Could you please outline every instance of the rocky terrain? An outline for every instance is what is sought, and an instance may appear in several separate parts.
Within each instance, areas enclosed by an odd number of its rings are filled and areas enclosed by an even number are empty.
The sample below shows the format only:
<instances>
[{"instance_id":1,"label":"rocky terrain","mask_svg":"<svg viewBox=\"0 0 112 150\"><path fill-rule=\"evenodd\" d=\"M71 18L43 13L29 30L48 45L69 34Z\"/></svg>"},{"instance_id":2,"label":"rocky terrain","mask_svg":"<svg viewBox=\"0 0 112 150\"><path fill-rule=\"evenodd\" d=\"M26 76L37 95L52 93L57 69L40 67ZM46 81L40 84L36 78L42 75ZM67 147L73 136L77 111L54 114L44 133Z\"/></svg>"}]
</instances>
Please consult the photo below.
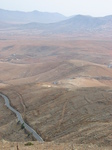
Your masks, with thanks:
<instances>
[{"instance_id":1,"label":"rocky terrain","mask_svg":"<svg viewBox=\"0 0 112 150\"><path fill-rule=\"evenodd\" d=\"M17 148L22 149L58 149L62 150L67 149L86 149L101 150L112 149L112 111L111 107L112 103L112 68L110 66L112 62L112 47L110 35L102 35L96 32L92 37L87 34L83 33L83 36L77 34L64 36L61 32L60 35L43 36L32 30L18 30L13 28L13 29L0 30L1 35L0 40L0 92L4 93L10 100L11 105L21 113L24 119L31 127L35 129L44 140L44 143L39 143L30 135L18 124L17 119L13 113L7 109L2 98L0 96L0 149L7 149L16 150ZM28 141L32 142L27 146Z\"/></svg>"}]
</instances>

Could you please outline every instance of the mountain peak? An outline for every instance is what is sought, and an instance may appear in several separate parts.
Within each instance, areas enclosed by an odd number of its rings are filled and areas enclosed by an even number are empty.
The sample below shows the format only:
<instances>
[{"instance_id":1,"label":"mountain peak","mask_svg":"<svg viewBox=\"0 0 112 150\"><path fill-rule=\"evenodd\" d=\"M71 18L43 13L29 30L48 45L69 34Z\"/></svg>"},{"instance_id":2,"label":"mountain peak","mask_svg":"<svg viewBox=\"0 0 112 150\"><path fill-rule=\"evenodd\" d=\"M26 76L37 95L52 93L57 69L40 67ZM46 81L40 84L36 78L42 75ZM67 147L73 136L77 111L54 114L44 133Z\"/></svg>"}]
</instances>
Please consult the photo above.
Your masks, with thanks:
<instances>
[{"instance_id":1,"label":"mountain peak","mask_svg":"<svg viewBox=\"0 0 112 150\"><path fill-rule=\"evenodd\" d=\"M45 12L41 12L37 10L35 10L31 12L15 11L6 10L0 9L0 21L3 22L8 22L19 23L23 23L21 22L26 23L34 22L45 23L52 23L61 21L66 19L68 17L65 17L65 16L58 13L51 13Z\"/></svg>"}]
</instances>

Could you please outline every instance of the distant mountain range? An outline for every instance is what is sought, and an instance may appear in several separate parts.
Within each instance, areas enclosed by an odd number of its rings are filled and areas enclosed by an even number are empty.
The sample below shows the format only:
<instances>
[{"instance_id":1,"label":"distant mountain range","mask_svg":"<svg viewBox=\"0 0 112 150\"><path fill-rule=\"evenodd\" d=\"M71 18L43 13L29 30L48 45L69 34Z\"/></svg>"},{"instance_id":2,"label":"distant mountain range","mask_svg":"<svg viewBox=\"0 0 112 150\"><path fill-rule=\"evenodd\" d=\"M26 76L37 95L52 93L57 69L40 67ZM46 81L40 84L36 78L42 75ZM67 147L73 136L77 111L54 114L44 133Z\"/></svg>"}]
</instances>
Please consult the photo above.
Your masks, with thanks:
<instances>
[{"instance_id":1,"label":"distant mountain range","mask_svg":"<svg viewBox=\"0 0 112 150\"><path fill-rule=\"evenodd\" d=\"M110 34L112 31L112 15L103 17L95 17L79 15L73 16L68 18L60 14L56 13L39 12L37 11L29 12L25 13L25 12L14 11L0 10L0 28L5 28L10 27L15 28L18 30L36 30L40 32L38 33L45 34L73 34L77 32L103 32L101 31L106 32Z\"/></svg>"},{"instance_id":2,"label":"distant mountain range","mask_svg":"<svg viewBox=\"0 0 112 150\"><path fill-rule=\"evenodd\" d=\"M20 29L37 29L43 31L45 33L51 33L51 34L55 33L59 33L64 34L62 33L72 34L78 32L97 32L108 31L112 31L112 16L100 17L94 17L88 16L78 15L73 17L60 22L49 24L33 23L25 24L20 26Z\"/></svg>"},{"instance_id":3,"label":"distant mountain range","mask_svg":"<svg viewBox=\"0 0 112 150\"><path fill-rule=\"evenodd\" d=\"M24 12L20 11L12 11L0 9L0 22L13 23L25 23L34 22L45 23L49 23L58 22L66 19L68 18L63 15L58 13L39 12L41 11Z\"/></svg>"}]
</instances>

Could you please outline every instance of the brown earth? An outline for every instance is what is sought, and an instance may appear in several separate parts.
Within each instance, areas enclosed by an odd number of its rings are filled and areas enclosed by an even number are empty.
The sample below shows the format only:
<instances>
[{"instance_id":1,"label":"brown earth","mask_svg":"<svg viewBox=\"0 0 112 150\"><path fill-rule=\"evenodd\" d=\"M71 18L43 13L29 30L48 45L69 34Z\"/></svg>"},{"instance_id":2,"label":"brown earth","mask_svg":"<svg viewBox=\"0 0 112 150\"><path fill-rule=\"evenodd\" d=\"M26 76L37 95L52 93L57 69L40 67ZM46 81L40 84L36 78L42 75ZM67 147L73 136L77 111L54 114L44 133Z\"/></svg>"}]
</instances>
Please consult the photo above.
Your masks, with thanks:
<instances>
[{"instance_id":1,"label":"brown earth","mask_svg":"<svg viewBox=\"0 0 112 150\"><path fill-rule=\"evenodd\" d=\"M107 147L109 148L103 146L103 147L91 144L90 145L84 144L80 144L80 145L72 143L56 143L52 142L48 143L48 142L43 144L43 143L34 142L30 142L33 145L29 146L24 145L28 143L28 142L21 142L23 143L19 142L20 143L16 142L8 142L4 140L3 139L0 143L0 149L7 150L17 150L18 147L19 150L23 149L21 150L111 150L111 147Z\"/></svg>"},{"instance_id":2,"label":"brown earth","mask_svg":"<svg viewBox=\"0 0 112 150\"><path fill-rule=\"evenodd\" d=\"M112 69L107 67L111 62L111 58L112 54L111 49L111 39L107 41L106 39L81 39L65 38L61 39L41 37L21 35L16 35L9 37L8 33L5 33L1 36L7 40L0 40L0 92L2 92L9 97L12 106L18 110L23 116L26 122L34 128L42 137L46 141L45 144L38 144L36 141L31 147L27 147L27 149L60 149L73 149L73 144L76 145L75 149L112 149L112 111L111 107L112 103ZM0 100L0 139L2 140L0 146L4 146L4 149L17 149L17 142L29 141L34 140L25 133L17 123L16 117L4 106L4 102ZM24 143L18 143L20 149L25 149ZM12 143L5 141L11 141Z\"/></svg>"}]
</instances>

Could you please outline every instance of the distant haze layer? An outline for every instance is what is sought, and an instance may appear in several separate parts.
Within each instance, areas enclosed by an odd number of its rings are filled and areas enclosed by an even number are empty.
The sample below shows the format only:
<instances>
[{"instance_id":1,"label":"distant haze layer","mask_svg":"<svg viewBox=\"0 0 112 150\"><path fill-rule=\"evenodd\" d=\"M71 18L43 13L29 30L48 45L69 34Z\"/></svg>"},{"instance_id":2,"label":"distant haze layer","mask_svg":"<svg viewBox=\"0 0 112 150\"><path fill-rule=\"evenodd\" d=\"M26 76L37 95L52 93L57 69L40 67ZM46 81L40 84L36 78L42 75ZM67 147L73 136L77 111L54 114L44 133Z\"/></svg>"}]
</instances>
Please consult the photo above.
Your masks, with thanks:
<instances>
[{"instance_id":1,"label":"distant haze layer","mask_svg":"<svg viewBox=\"0 0 112 150\"><path fill-rule=\"evenodd\" d=\"M92 1L88 0L80 0L76 1L72 0L53 0L28 0L30 1L26 0L1 0L0 3L0 7L3 9L13 10L28 11L38 10L44 12L56 12L66 15L64 16L68 16L80 14L84 15L99 16L103 16L110 15L112 14L112 10L111 8L112 4L112 0L96 0Z\"/></svg>"},{"instance_id":2,"label":"distant haze layer","mask_svg":"<svg viewBox=\"0 0 112 150\"><path fill-rule=\"evenodd\" d=\"M104 36L105 36L105 32L110 38L112 31L112 15L103 17L95 17L80 15L78 15L70 17L66 17L58 13L45 13L37 11L30 12L12 11L11 11L0 9L0 27L1 29L6 28L16 29L21 31L25 31L29 32L29 30L31 30L37 32L38 32L38 34L46 35L63 34L67 34L72 35L78 33L78 35L83 33L93 34L98 33L103 35Z\"/></svg>"}]
</instances>

